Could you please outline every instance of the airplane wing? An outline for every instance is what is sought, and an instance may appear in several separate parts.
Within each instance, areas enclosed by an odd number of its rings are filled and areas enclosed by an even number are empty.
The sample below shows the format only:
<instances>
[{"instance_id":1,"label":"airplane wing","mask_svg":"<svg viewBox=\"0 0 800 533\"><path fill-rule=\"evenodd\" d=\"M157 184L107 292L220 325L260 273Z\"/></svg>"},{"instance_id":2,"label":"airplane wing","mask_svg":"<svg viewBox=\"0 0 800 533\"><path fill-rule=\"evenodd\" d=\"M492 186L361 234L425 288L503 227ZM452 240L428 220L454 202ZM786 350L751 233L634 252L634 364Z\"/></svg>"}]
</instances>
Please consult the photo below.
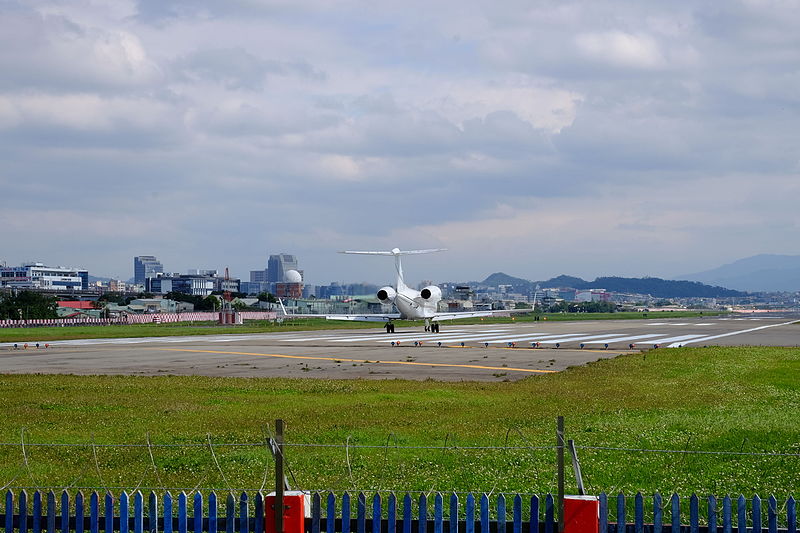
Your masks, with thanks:
<instances>
[{"instance_id":1,"label":"airplane wing","mask_svg":"<svg viewBox=\"0 0 800 533\"><path fill-rule=\"evenodd\" d=\"M401 315L398 313L376 314L291 314L287 312L281 299L278 299L282 311L281 318L323 318L327 320L357 321L364 322L387 322L393 320L400 319Z\"/></svg>"},{"instance_id":2,"label":"airplane wing","mask_svg":"<svg viewBox=\"0 0 800 533\"><path fill-rule=\"evenodd\" d=\"M338 320L364 322L387 322L393 320L397 320L401 318L400 313L392 313L388 314L369 314L355 315L345 314L323 315L309 315L312 316L323 317L328 320ZM290 317L295 315L286 315Z\"/></svg>"},{"instance_id":3,"label":"airplane wing","mask_svg":"<svg viewBox=\"0 0 800 533\"><path fill-rule=\"evenodd\" d=\"M446 313L439 313L433 316L430 320L434 321L457 320L455 319L501 316L510 316L511 314L522 313L529 313L534 311L531 309L515 309L511 310L497 310L475 311L452 312Z\"/></svg>"}]
</instances>

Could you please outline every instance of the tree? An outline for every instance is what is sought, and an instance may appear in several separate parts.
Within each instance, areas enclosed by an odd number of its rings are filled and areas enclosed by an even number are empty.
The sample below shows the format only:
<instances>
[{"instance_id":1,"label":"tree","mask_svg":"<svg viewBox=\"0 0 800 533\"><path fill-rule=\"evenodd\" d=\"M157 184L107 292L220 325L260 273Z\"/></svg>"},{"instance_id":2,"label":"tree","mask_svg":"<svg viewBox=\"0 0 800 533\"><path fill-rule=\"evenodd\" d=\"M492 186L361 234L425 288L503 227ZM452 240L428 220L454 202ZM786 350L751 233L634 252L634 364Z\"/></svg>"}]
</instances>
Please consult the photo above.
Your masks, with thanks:
<instances>
[{"instance_id":1,"label":"tree","mask_svg":"<svg viewBox=\"0 0 800 533\"><path fill-rule=\"evenodd\" d=\"M272 293L266 292L262 292L257 295L258 300L260 301L264 301L270 303L277 303L277 299L276 298Z\"/></svg>"},{"instance_id":2,"label":"tree","mask_svg":"<svg viewBox=\"0 0 800 533\"><path fill-rule=\"evenodd\" d=\"M119 305L127 305L126 298L124 294L119 292L106 292L98 297L98 301L112 303Z\"/></svg>"},{"instance_id":3,"label":"tree","mask_svg":"<svg viewBox=\"0 0 800 533\"><path fill-rule=\"evenodd\" d=\"M39 319L58 318L56 298L44 295L31 291L22 291L15 295L3 295L0 299L0 319Z\"/></svg>"}]
</instances>

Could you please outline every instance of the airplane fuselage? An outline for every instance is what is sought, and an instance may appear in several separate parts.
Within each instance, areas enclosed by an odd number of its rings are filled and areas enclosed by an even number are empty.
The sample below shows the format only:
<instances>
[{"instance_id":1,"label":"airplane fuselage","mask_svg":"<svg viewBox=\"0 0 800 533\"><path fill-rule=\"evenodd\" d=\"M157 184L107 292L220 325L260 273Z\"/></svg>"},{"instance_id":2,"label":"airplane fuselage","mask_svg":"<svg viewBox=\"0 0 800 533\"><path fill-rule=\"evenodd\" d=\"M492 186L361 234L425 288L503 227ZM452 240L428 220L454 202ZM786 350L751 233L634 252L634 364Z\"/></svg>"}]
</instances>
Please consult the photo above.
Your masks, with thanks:
<instances>
[{"instance_id":1,"label":"airplane fuselage","mask_svg":"<svg viewBox=\"0 0 800 533\"><path fill-rule=\"evenodd\" d=\"M414 320L426 319L434 317L438 310L438 302L442 299L433 296L427 299L421 297L421 292L410 288L401 286L397 288L394 303L403 319Z\"/></svg>"}]
</instances>

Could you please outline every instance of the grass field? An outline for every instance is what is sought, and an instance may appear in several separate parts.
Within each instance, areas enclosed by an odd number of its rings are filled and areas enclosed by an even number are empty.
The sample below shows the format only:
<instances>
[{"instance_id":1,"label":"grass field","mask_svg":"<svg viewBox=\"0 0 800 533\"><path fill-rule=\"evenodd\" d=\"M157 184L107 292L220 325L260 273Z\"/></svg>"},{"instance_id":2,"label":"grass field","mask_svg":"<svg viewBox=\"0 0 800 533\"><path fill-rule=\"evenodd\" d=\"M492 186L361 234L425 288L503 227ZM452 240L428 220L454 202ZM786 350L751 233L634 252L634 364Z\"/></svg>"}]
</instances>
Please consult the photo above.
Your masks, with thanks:
<instances>
[{"instance_id":1,"label":"grass field","mask_svg":"<svg viewBox=\"0 0 800 533\"><path fill-rule=\"evenodd\" d=\"M247 321L244 325L232 326L224 326L213 323L187 323L60 327L6 328L0 329L0 342L42 342L72 339L208 335L279 332L330 329L382 328L384 323L338 321L312 318L287 319L280 323L269 321ZM543 320L559 321L574 320L644 319L643 313L571 313L569 314L546 314L539 316ZM688 312L649 312L646 319L682 318L702 316L712 316L719 313ZM504 323L512 322L512 318L502 317L483 318L448 321L448 324ZM533 316L521 315L513 317L513 321L524 322L534 320ZM422 322L402 322L403 325L422 325Z\"/></svg>"},{"instance_id":2,"label":"grass field","mask_svg":"<svg viewBox=\"0 0 800 533\"><path fill-rule=\"evenodd\" d=\"M760 494L786 495L798 489L800 477L800 350L787 348L686 348L658 350L606 360L558 373L507 383L250 379L190 377L92 377L33 375L0 375L0 406L4 415L0 451L0 485L25 486L258 488L272 480L272 459L264 446L233 446L229 443L262 443L275 418L283 418L287 425L287 457L299 487L307 489L460 490L539 493L555 490L555 453L552 447L556 415L566 416L567 435L579 446L682 450L791 453L795 456L696 455L579 448L584 477L591 494L599 491ZM150 434L152 461L147 447L92 447L92 444L145 444ZM83 447L39 447L32 443L78 443ZM473 449L469 446L517 447L521 449ZM305 447L302 443L336 445L331 447ZM568 477L568 492L575 492L574 482ZM207 444L210 433L216 463Z\"/></svg>"}]
</instances>

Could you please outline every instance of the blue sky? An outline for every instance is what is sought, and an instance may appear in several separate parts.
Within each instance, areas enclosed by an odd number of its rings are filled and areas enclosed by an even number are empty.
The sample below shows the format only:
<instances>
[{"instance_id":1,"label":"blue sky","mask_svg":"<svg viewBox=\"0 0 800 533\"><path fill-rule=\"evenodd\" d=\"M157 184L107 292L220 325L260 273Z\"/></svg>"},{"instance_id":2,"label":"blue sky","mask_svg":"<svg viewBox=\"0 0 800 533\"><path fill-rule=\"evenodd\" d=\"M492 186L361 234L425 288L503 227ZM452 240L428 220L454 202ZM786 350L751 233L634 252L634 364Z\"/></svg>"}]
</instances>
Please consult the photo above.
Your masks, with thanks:
<instances>
[{"instance_id":1,"label":"blue sky","mask_svg":"<svg viewBox=\"0 0 800 533\"><path fill-rule=\"evenodd\" d=\"M446 246L450 252L417 258L405 267L412 279L478 280L497 270L534 280L564 273L592 278L604 274L669 276L702 270L758 253L800 254L800 135L800 5L791 1L689 2L405 2L113 1L2 1L0 10L0 259L14 265L29 260L84 267L99 275L131 277L133 255L155 254L169 270L228 267L239 277L265 265L268 253L296 253L311 284L335 280L384 282L391 278L391 266L378 259L333 255L339 249Z\"/></svg>"}]
</instances>

